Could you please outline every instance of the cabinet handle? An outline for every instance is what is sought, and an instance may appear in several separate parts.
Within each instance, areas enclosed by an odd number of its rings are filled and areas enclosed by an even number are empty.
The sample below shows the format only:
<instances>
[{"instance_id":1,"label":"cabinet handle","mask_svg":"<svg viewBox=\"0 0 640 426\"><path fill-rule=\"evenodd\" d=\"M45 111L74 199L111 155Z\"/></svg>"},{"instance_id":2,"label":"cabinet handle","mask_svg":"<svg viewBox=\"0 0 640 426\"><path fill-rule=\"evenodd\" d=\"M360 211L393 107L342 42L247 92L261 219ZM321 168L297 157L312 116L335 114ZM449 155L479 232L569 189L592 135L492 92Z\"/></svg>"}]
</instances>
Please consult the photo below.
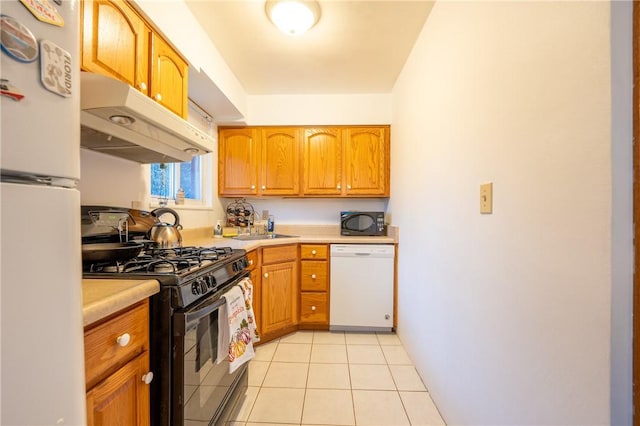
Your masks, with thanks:
<instances>
[{"instance_id":1,"label":"cabinet handle","mask_svg":"<svg viewBox=\"0 0 640 426\"><path fill-rule=\"evenodd\" d=\"M142 380L145 384L149 385L152 381L154 377L154 376L153 372L150 371L142 376Z\"/></svg>"},{"instance_id":2,"label":"cabinet handle","mask_svg":"<svg viewBox=\"0 0 640 426\"><path fill-rule=\"evenodd\" d=\"M315 280L316 278L316 274L312 274L311 277L311 279Z\"/></svg>"},{"instance_id":3,"label":"cabinet handle","mask_svg":"<svg viewBox=\"0 0 640 426\"><path fill-rule=\"evenodd\" d=\"M248 264L251 265L253 265L254 261L253 260L249 260Z\"/></svg>"},{"instance_id":4,"label":"cabinet handle","mask_svg":"<svg viewBox=\"0 0 640 426\"><path fill-rule=\"evenodd\" d=\"M256 186L255 188L255 185L251 185L250 189L253 190L255 190Z\"/></svg>"},{"instance_id":5,"label":"cabinet handle","mask_svg":"<svg viewBox=\"0 0 640 426\"><path fill-rule=\"evenodd\" d=\"M264 185L262 185L261 189L264 190L266 190L266 186Z\"/></svg>"},{"instance_id":6,"label":"cabinet handle","mask_svg":"<svg viewBox=\"0 0 640 426\"><path fill-rule=\"evenodd\" d=\"M311 254L315 256L317 253L317 252L315 249L311 251Z\"/></svg>"},{"instance_id":7,"label":"cabinet handle","mask_svg":"<svg viewBox=\"0 0 640 426\"><path fill-rule=\"evenodd\" d=\"M351 185L347 185L347 189L350 190L351 190Z\"/></svg>"},{"instance_id":8,"label":"cabinet handle","mask_svg":"<svg viewBox=\"0 0 640 426\"><path fill-rule=\"evenodd\" d=\"M131 337L129 333L125 333L117 337L116 341L120 347L125 347L130 343Z\"/></svg>"},{"instance_id":9,"label":"cabinet handle","mask_svg":"<svg viewBox=\"0 0 640 426\"><path fill-rule=\"evenodd\" d=\"M268 273L264 273L263 277L264 275L264 278L268 278L269 274Z\"/></svg>"},{"instance_id":10,"label":"cabinet handle","mask_svg":"<svg viewBox=\"0 0 640 426\"><path fill-rule=\"evenodd\" d=\"M145 82L140 82L138 86L140 90L147 90L147 86Z\"/></svg>"},{"instance_id":11,"label":"cabinet handle","mask_svg":"<svg viewBox=\"0 0 640 426\"><path fill-rule=\"evenodd\" d=\"M339 190L341 189L341 185L339 183L337 186L338 191Z\"/></svg>"},{"instance_id":12,"label":"cabinet handle","mask_svg":"<svg viewBox=\"0 0 640 426\"><path fill-rule=\"evenodd\" d=\"M155 98L156 101L161 101L162 99L162 95L159 93L157 93L154 98Z\"/></svg>"},{"instance_id":13,"label":"cabinet handle","mask_svg":"<svg viewBox=\"0 0 640 426\"><path fill-rule=\"evenodd\" d=\"M315 306L311 306L311 310L314 311L316 310L316 306L314 305Z\"/></svg>"}]
</instances>

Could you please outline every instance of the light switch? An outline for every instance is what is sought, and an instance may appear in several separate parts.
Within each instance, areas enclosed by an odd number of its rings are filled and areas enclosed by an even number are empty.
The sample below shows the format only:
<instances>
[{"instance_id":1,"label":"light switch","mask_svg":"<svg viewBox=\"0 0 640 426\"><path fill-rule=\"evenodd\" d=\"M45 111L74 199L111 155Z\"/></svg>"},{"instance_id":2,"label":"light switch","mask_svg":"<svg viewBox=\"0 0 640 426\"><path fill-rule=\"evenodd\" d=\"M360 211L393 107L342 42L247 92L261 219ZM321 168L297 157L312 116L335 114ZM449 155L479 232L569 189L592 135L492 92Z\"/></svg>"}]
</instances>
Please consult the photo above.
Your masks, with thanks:
<instances>
[{"instance_id":1,"label":"light switch","mask_svg":"<svg viewBox=\"0 0 640 426\"><path fill-rule=\"evenodd\" d=\"M485 183L480 185L480 213L485 214L492 214L492 182L488 182L490 183Z\"/></svg>"}]
</instances>

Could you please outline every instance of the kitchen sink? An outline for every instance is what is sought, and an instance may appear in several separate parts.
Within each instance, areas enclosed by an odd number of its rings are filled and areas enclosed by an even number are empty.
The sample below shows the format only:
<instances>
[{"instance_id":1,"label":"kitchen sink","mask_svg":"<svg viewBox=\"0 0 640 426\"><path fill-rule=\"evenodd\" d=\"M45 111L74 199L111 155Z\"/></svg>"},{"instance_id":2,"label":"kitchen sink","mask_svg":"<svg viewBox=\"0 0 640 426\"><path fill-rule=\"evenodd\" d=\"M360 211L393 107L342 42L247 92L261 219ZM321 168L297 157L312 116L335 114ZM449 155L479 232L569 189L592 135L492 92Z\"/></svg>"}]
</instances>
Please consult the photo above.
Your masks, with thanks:
<instances>
[{"instance_id":1,"label":"kitchen sink","mask_svg":"<svg viewBox=\"0 0 640 426\"><path fill-rule=\"evenodd\" d=\"M290 238L294 238L298 237L294 235L276 234L255 234L253 235L239 235L231 238L245 241L252 240L262 240L269 239Z\"/></svg>"}]
</instances>

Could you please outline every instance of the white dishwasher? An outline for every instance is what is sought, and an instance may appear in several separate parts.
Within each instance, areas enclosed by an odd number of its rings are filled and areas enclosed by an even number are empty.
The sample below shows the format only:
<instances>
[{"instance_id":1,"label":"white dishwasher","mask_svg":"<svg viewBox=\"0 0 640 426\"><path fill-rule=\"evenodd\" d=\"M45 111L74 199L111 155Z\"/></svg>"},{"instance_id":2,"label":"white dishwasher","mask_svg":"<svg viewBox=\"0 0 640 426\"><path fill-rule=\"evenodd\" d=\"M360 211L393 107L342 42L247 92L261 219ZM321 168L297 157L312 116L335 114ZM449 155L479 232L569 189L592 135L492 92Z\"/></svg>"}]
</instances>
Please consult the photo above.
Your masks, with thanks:
<instances>
[{"instance_id":1,"label":"white dishwasher","mask_svg":"<svg viewBox=\"0 0 640 426\"><path fill-rule=\"evenodd\" d=\"M363 331L391 331L393 324L394 251L394 245L370 244L331 244L330 257L330 330Z\"/></svg>"}]
</instances>

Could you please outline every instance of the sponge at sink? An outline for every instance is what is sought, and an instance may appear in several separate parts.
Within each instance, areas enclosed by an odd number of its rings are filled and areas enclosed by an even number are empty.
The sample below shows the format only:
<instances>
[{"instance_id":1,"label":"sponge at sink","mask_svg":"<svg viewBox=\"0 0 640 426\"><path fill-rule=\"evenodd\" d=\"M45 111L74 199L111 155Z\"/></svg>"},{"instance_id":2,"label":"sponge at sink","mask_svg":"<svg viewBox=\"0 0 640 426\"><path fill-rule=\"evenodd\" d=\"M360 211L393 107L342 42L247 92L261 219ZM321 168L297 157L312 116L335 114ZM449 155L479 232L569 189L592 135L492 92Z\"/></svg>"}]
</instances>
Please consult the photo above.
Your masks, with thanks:
<instances>
[{"instance_id":1,"label":"sponge at sink","mask_svg":"<svg viewBox=\"0 0 640 426\"><path fill-rule=\"evenodd\" d=\"M238 231L236 227L223 227L222 232L222 236L225 237L234 237L238 235Z\"/></svg>"}]
</instances>

